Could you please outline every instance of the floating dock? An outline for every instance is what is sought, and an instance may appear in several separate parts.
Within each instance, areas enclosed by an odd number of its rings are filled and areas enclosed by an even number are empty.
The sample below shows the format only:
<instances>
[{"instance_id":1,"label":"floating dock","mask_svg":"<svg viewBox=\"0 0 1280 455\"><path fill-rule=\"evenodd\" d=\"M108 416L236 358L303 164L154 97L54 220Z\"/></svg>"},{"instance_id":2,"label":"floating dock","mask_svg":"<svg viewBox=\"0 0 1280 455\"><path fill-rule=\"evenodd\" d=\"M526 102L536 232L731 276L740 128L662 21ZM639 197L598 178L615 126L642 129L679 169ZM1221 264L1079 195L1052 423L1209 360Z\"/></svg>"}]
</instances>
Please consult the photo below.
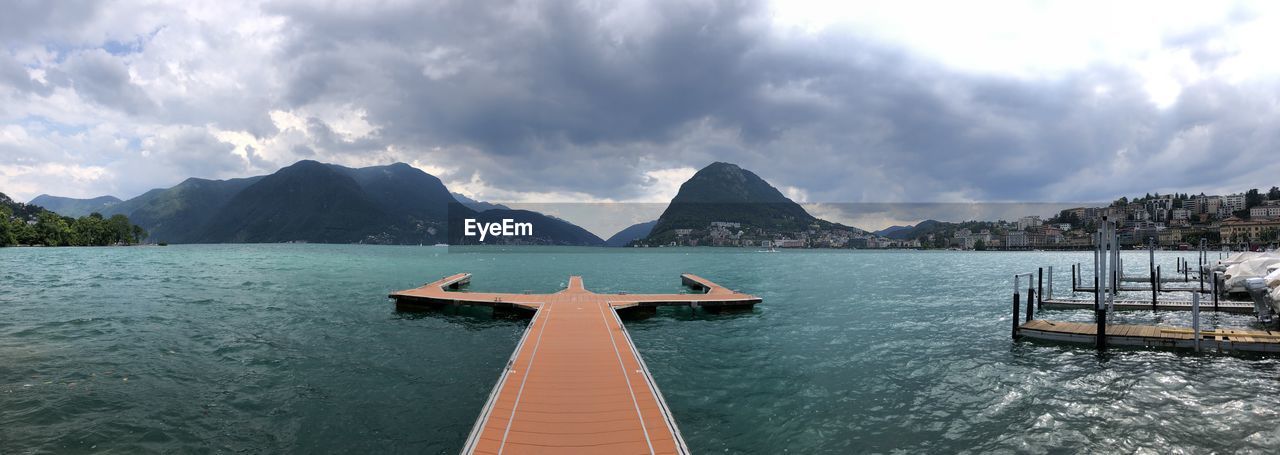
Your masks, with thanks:
<instances>
[{"instance_id":1,"label":"floating dock","mask_svg":"<svg viewBox=\"0 0 1280 455\"><path fill-rule=\"evenodd\" d=\"M1196 349L1194 330L1190 329L1147 325L1130 325L1108 324L1105 331L1105 338L1107 346L1127 346L1157 348ZM1227 352L1280 352L1280 332L1232 329L1201 330L1200 350ZM1088 344L1095 344L1097 339L1097 325L1093 323L1084 323L1042 320L1037 319L1021 324L1018 334L1023 337L1051 341Z\"/></svg>"},{"instance_id":2,"label":"floating dock","mask_svg":"<svg viewBox=\"0 0 1280 455\"><path fill-rule=\"evenodd\" d=\"M692 274L682 274L682 284L705 292L694 294L599 294L586 290L580 277L572 276L566 289L552 294L517 294L454 292L470 282L471 274L452 275L424 286L390 294L400 309L461 305L473 305L532 312L533 317L479 415L463 449L463 454L534 453L611 453L688 454L688 450L659 389L619 318L618 311L653 311L659 306L687 306L713 309L749 308L762 301L758 297L736 292Z\"/></svg>"},{"instance_id":3,"label":"floating dock","mask_svg":"<svg viewBox=\"0 0 1280 455\"><path fill-rule=\"evenodd\" d=\"M1192 302L1188 300L1158 300L1154 306L1150 300L1114 300L1112 308L1118 311L1135 311L1146 310L1169 311L1192 311ZM1225 313L1254 314L1256 310L1253 302L1235 301L1228 301L1224 300L1215 304L1201 302L1200 311L1215 311ZM1049 298L1039 302L1042 309L1094 310L1096 304L1094 299L1067 299Z\"/></svg>"}]
</instances>

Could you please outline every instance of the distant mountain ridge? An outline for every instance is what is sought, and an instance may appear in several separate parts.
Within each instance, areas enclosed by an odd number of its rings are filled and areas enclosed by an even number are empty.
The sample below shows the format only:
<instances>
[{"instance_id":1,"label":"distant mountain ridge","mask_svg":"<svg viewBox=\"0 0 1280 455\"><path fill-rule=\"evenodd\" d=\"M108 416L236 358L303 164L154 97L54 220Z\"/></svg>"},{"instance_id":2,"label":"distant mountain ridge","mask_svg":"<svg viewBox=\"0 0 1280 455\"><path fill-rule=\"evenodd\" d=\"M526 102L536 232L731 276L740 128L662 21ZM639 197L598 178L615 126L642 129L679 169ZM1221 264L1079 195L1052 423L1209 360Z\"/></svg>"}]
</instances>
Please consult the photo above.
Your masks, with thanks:
<instances>
[{"instance_id":1,"label":"distant mountain ridge","mask_svg":"<svg viewBox=\"0 0 1280 455\"><path fill-rule=\"evenodd\" d=\"M605 246L614 247L623 247L634 241L642 239L648 236L652 231L653 227L657 225L658 220L654 220L646 222L634 224L614 234L605 241Z\"/></svg>"},{"instance_id":2,"label":"distant mountain ridge","mask_svg":"<svg viewBox=\"0 0 1280 455\"><path fill-rule=\"evenodd\" d=\"M475 200L459 193L453 192L452 195L458 202L478 212L489 210L499 209L510 210L510 208L504 205L480 201Z\"/></svg>"},{"instance_id":3,"label":"distant mountain ridge","mask_svg":"<svg viewBox=\"0 0 1280 455\"><path fill-rule=\"evenodd\" d=\"M904 226L894 226L877 232L877 234L887 238L898 240L903 240L914 239L934 232L941 228L950 224L934 220L925 220L914 225Z\"/></svg>"},{"instance_id":4,"label":"distant mountain ridge","mask_svg":"<svg viewBox=\"0 0 1280 455\"><path fill-rule=\"evenodd\" d=\"M676 237L676 229L705 229L713 222L740 223L740 230L758 230L767 233L798 233L813 229L837 229L852 232L864 232L858 229L819 219L815 217L756 174L731 163L716 162L701 169L682 185L645 240L651 243L666 243Z\"/></svg>"},{"instance_id":5,"label":"distant mountain ridge","mask_svg":"<svg viewBox=\"0 0 1280 455\"><path fill-rule=\"evenodd\" d=\"M41 194L30 201L29 204L36 205L64 216L76 218L96 212L103 213L111 206L123 201L113 196L103 196L87 199L70 198Z\"/></svg>"},{"instance_id":6,"label":"distant mountain ridge","mask_svg":"<svg viewBox=\"0 0 1280 455\"><path fill-rule=\"evenodd\" d=\"M130 200L117 202L102 208L103 215L124 214L150 232L152 241L174 243L264 243L287 242L407 244L431 244L466 240L450 235L449 222L453 217L495 221L506 219L535 223L537 236L512 241L529 243L573 245L601 245L603 240L573 224L534 212L513 210L500 206L480 213L461 204L438 178L404 163L360 168L351 168L304 159L269 175L226 180L190 178L171 188L154 189Z\"/></svg>"}]
</instances>

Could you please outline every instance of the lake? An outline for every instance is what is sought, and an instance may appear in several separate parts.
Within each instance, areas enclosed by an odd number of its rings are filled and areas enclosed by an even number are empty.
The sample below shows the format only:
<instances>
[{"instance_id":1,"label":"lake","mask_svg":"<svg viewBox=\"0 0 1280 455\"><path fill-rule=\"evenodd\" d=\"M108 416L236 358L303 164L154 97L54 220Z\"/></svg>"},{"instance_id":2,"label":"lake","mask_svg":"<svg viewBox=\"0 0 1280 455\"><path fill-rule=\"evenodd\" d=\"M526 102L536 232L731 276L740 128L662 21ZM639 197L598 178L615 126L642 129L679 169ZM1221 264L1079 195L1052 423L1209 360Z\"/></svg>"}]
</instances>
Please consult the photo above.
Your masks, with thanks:
<instances>
[{"instance_id":1,"label":"lake","mask_svg":"<svg viewBox=\"0 0 1280 455\"><path fill-rule=\"evenodd\" d=\"M1275 359L1119 349L1102 356L1089 347L1009 340L1011 276L1043 266L1056 266L1058 295L1069 292L1070 263L1090 261L1088 252L786 251L767 255L743 248L621 249L533 247L460 253L447 248L337 245L179 245L124 248L0 248L0 453L55 452L454 453L459 450L528 320L490 317L482 311L399 313L386 295L458 272L472 272L474 291L555 292L576 274L595 292L679 292L681 272L691 272L765 300L751 312L711 314L673 307L626 325L673 412L689 447L694 453L1005 452L1274 452L1280 444L1280 366ZM1138 312L1114 314L1109 322L1189 325L1188 314ZM1251 315L1206 315L1208 324L1253 328ZM1091 312L1044 311L1045 318L1090 321ZM1145 274L1146 252L1126 252L1128 269ZM1195 262L1193 253L1160 252L1157 260L1170 272L1179 253Z\"/></svg>"}]
</instances>

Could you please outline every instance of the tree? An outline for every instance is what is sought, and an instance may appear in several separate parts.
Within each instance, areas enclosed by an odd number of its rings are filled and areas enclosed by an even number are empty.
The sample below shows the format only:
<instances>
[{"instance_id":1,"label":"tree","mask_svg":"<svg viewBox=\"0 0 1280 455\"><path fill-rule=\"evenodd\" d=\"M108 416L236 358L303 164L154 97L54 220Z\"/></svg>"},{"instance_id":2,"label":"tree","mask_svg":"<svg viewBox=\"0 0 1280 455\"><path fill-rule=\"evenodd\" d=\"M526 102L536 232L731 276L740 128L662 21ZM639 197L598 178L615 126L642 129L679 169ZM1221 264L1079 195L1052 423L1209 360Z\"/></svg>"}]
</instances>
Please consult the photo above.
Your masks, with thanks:
<instances>
[{"instance_id":1,"label":"tree","mask_svg":"<svg viewBox=\"0 0 1280 455\"><path fill-rule=\"evenodd\" d=\"M36 241L31 244L41 244L47 246L66 246L71 245L72 233L66 220L62 217L52 212L46 211L39 214L34 228L36 237Z\"/></svg>"},{"instance_id":2,"label":"tree","mask_svg":"<svg viewBox=\"0 0 1280 455\"><path fill-rule=\"evenodd\" d=\"M109 244L123 244L127 245L135 243L135 236L132 228L134 227L126 216L121 214L117 214L108 219L106 222Z\"/></svg>"},{"instance_id":3,"label":"tree","mask_svg":"<svg viewBox=\"0 0 1280 455\"><path fill-rule=\"evenodd\" d=\"M974 250L979 251L985 251L986 249L986 244L983 240L979 239L974 242Z\"/></svg>"},{"instance_id":4,"label":"tree","mask_svg":"<svg viewBox=\"0 0 1280 455\"><path fill-rule=\"evenodd\" d=\"M136 225L132 225L131 232L134 244L135 243L141 244L149 235L141 226Z\"/></svg>"},{"instance_id":5,"label":"tree","mask_svg":"<svg viewBox=\"0 0 1280 455\"><path fill-rule=\"evenodd\" d=\"M1268 192L1267 197L1270 200L1280 200L1280 187L1273 186Z\"/></svg>"},{"instance_id":6,"label":"tree","mask_svg":"<svg viewBox=\"0 0 1280 455\"><path fill-rule=\"evenodd\" d=\"M15 245L17 242L17 233L12 218L12 210L5 206L0 206L0 247Z\"/></svg>"},{"instance_id":7,"label":"tree","mask_svg":"<svg viewBox=\"0 0 1280 455\"><path fill-rule=\"evenodd\" d=\"M1245 200L1246 210L1256 206L1261 205L1263 199L1261 195L1257 189L1251 189L1246 192L1245 196Z\"/></svg>"}]
</instances>

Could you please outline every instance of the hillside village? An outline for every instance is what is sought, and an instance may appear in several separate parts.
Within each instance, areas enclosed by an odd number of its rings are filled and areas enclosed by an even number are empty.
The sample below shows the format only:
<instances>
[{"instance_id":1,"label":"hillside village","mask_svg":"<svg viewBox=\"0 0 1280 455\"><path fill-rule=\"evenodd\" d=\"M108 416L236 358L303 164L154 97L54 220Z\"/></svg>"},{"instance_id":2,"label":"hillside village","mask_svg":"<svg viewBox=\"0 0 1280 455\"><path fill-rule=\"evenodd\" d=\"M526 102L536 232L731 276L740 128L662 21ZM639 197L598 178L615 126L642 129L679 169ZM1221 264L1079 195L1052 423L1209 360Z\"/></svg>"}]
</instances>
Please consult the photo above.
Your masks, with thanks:
<instances>
[{"instance_id":1,"label":"hillside village","mask_svg":"<svg viewBox=\"0 0 1280 455\"><path fill-rule=\"evenodd\" d=\"M1103 216L1118 223L1121 242L1124 246L1146 245L1152 241L1167 249L1195 249L1203 239L1208 247L1230 246L1235 249L1248 249L1274 244L1280 233L1280 187L1264 193L1253 190L1242 193L1222 195L1155 194L1133 199L1122 198L1105 207L1079 207L1063 210L1053 217L1027 216L1011 221L923 222L917 225L876 232L868 232L843 226L812 224L807 229L788 232L745 226L739 222L714 221L701 228L674 229L675 238L661 246L704 246L782 248L836 248L881 249L888 248L989 250L1086 249L1092 246L1092 235Z\"/></svg>"},{"instance_id":2,"label":"hillside village","mask_svg":"<svg viewBox=\"0 0 1280 455\"><path fill-rule=\"evenodd\" d=\"M1202 240L1211 247L1228 246L1238 249L1248 249L1275 243L1280 232L1280 188L1274 187L1264 194L1254 189L1244 193L1224 195L1148 195L1132 200L1122 198L1105 207L1081 207L1064 210L1054 217L1042 220L1039 216L1022 217L1015 223L1002 223L990 229L975 230L959 229L946 239L946 246L965 249L1082 249L1091 246L1091 234L1104 216L1118 223L1120 240L1124 246L1145 245L1154 240L1160 247L1187 249L1198 247ZM937 238L925 238L926 244L938 245Z\"/></svg>"}]
</instances>

